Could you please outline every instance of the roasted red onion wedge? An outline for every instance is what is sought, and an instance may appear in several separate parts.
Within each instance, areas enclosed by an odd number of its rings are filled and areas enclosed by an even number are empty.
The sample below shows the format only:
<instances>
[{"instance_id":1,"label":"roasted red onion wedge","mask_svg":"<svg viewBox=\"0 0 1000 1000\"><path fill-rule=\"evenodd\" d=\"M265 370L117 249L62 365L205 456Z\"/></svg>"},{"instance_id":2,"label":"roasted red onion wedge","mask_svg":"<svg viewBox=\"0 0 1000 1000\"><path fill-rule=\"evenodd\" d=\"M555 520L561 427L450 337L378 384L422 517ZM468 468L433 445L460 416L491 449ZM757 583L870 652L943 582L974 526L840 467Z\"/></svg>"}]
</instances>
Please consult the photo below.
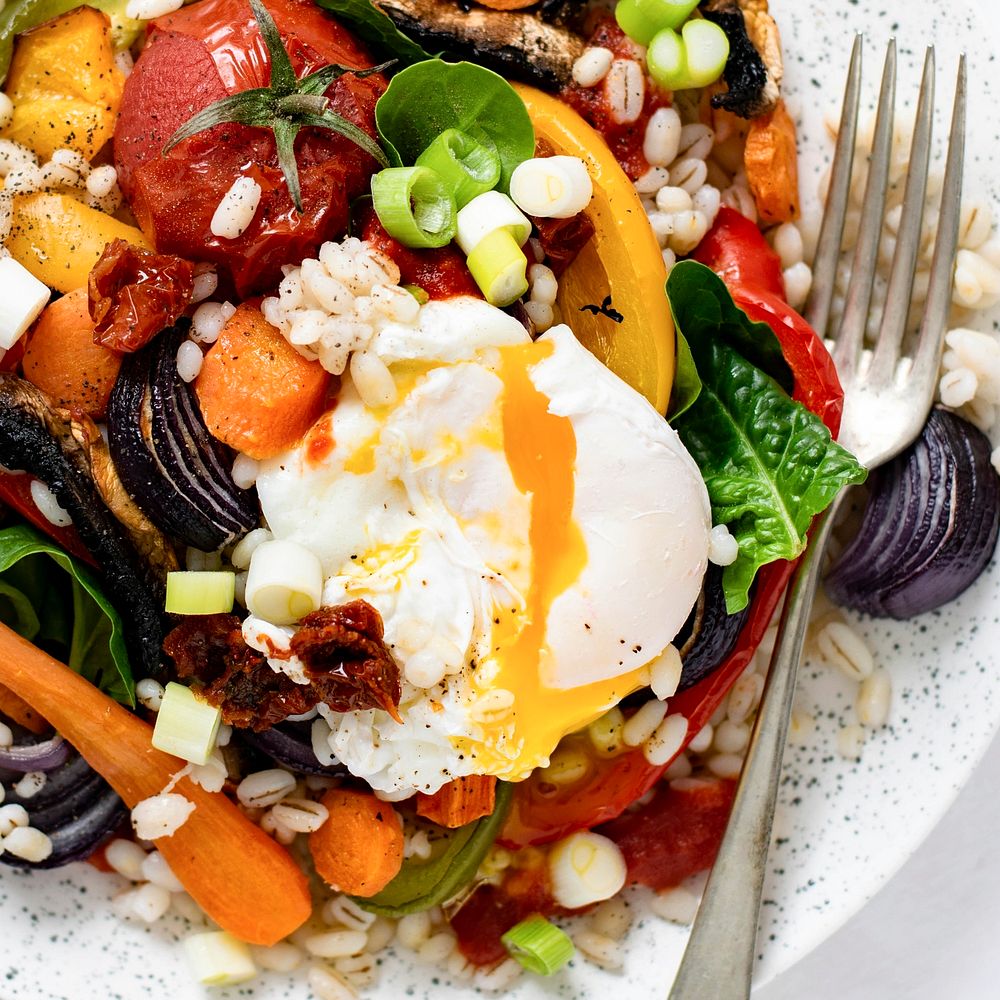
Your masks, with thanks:
<instances>
[{"instance_id":1,"label":"roasted red onion wedge","mask_svg":"<svg viewBox=\"0 0 1000 1000\"><path fill-rule=\"evenodd\" d=\"M946 409L934 409L919 439L895 460L876 471L871 480L871 495L857 535L838 560L825 581L828 594L837 603L879 617L905 619L937 608L958 596L975 581L991 559L1000 529L1000 480L991 462L991 443L977 428Z\"/></svg>"},{"instance_id":2,"label":"roasted red onion wedge","mask_svg":"<svg viewBox=\"0 0 1000 1000\"><path fill-rule=\"evenodd\" d=\"M258 510L255 491L237 489L231 476L233 453L209 434L190 386L177 375L176 351L187 335L182 323L162 333L144 349L126 356L112 394L108 411L109 441L113 461L127 492L152 521L184 543L209 552L231 543L258 525Z\"/></svg>"},{"instance_id":3,"label":"roasted red onion wedge","mask_svg":"<svg viewBox=\"0 0 1000 1000\"><path fill-rule=\"evenodd\" d=\"M30 770L45 771L45 782L36 793L27 798L19 795L13 786L22 778L20 766L12 769L5 757L0 759L0 781L5 787L4 804L21 804L28 812L31 826L46 833L52 843L52 852L44 861L30 862L6 852L0 853L0 862L18 868L54 868L88 857L106 837L121 825L127 814L125 805L107 784L69 744L56 737L58 743L53 751L53 740L30 743L22 733L15 748L9 753L22 756L36 752L38 765ZM54 754L58 754L63 760L53 765Z\"/></svg>"}]
</instances>

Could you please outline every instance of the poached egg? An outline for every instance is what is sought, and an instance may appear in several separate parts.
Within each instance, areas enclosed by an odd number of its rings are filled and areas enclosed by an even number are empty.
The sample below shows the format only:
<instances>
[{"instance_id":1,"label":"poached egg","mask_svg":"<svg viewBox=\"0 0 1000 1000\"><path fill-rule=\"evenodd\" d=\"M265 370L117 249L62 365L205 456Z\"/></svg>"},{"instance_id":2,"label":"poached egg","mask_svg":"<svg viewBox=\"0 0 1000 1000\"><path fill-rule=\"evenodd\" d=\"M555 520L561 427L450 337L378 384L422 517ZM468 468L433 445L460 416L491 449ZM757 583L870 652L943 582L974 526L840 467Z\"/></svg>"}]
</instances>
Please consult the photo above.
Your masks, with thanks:
<instances>
[{"instance_id":1,"label":"poached egg","mask_svg":"<svg viewBox=\"0 0 1000 1000\"><path fill-rule=\"evenodd\" d=\"M434 790L456 776L484 773L515 781L544 765L562 736L586 725L649 680L649 665L671 642L695 603L706 566L711 521L708 497L699 470L664 417L577 342L568 326L558 326L533 342L517 320L479 300L461 297L423 305L414 323L383 326L369 347L388 367L396 387L394 402L370 409L346 375L336 403L296 448L263 464L257 482L263 513L275 537L295 541L316 553L324 568L324 605L364 598L382 614L386 640L404 675L399 724L383 711L324 712L332 753L387 798Z\"/></svg>"}]
</instances>

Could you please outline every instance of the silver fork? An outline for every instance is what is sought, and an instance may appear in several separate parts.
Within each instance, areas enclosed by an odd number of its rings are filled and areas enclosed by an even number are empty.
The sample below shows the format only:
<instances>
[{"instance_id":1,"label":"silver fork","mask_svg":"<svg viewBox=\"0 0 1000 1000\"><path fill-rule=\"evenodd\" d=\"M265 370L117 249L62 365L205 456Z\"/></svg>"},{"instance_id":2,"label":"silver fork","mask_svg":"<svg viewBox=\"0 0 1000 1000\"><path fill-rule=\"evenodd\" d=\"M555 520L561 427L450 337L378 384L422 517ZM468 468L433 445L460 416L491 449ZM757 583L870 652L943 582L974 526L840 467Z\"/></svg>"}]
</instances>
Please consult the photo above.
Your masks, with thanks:
<instances>
[{"instance_id":1,"label":"silver fork","mask_svg":"<svg viewBox=\"0 0 1000 1000\"><path fill-rule=\"evenodd\" d=\"M928 294L914 350L909 357L901 353L920 240L930 151L935 66L933 48L927 51L913 137L902 215L883 317L874 351L863 350L885 205L892 140L896 66L895 42L891 42L886 55L862 218L842 320L834 336L833 356L846 394L840 441L870 470L894 457L917 437L929 413L940 362L957 247L965 134L966 67L964 55L959 65L943 191ZM762 887L796 674L828 537L844 492L816 522L789 589L766 684L728 826L668 1000L743 1000L750 995ZM862 38L859 34L853 47L827 203L814 265L814 284L805 316L821 336L826 333L849 194L860 95Z\"/></svg>"}]
</instances>

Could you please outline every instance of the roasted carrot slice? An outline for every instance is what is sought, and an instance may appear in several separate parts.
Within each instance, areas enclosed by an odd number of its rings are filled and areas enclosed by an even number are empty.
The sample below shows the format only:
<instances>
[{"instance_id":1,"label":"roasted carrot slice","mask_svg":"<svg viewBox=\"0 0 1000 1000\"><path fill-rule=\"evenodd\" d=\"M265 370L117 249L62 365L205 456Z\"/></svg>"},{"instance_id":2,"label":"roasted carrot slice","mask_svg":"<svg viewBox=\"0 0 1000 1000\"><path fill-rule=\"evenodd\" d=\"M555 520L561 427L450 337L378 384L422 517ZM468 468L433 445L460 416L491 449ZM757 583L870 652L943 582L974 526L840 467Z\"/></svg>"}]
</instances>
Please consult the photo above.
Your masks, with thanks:
<instances>
[{"instance_id":1,"label":"roasted carrot slice","mask_svg":"<svg viewBox=\"0 0 1000 1000\"><path fill-rule=\"evenodd\" d=\"M296 444L325 410L332 377L317 362L304 359L252 304L243 303L229 320L205 358L194 385L203 416L210 431L215 437L237 450L257 459L269 458Z\"/></svg>"},{"instance_id":2,"label":"roasted carrot slice","mask_svg":"<svg viewBox=\"0 0 1000 1000\"><path fill-rule=\"evenodd\" d=\"M355 896L369 897L380 891L399 873L403 860L403 834L401 821L391 805L378 799L372 793L343 788L336 788L328 791L321 800L329 812L329 818L320 829L309 835L309 846L317 873L335 889Z\"/></svg>"},{"instance_id":3,"label":"roasted carrot slice","mask_svg":"<svg viewBox=\"0 0 1000 1000\"><path fill-rule=\"evenodd\" d=\"M753 194L761 221L767 223L786 222L799 217L799 201L795 123L780 100L772 112L752 120L746 142L744 161L749 188Z\"/></svg>"},{"instance_id":4,"label":"roasted carrot slice","mask_svg":"<svg viewBox=\"0 0 1000 1000\"><path fill-rule=\"evenodd\" d=\"M473 775L456 778L431 795L417 793L417 814L447 828L455 828L465 825L493 813L495 803L496 777L487 775Z\"/></svg>"},{"instance_id":5,"label":"roasted carrot slice","mask_svg":"<svg viewBox=\"0 0 1000 1000\"><path fill-rule=\"evenodd\" d=\"M81 410L95 419L102 419L121 364L121 355L93 342L94 325L89 313L87 288L79 288L51 303L44 311L30 333L23 361L23 369L26 378L45 392L60 406Z\"/></svg>"}]
</instances>

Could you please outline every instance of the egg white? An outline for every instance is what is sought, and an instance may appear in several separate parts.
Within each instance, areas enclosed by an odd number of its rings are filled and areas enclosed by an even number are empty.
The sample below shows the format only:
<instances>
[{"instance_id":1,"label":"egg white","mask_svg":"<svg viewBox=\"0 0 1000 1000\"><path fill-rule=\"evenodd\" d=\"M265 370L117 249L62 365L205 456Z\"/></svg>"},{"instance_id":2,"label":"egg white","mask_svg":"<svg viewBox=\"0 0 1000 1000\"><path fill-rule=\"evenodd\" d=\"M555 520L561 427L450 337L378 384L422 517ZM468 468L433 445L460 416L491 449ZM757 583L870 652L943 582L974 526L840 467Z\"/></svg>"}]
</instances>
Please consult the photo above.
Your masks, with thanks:
<instances>
[{"instance_id":1,"label":"egg white","mask_svg":"<svg viewBox=\"0 0 1000 1000\"><path fill-rule=\"evenodd\" d=\"M431 790L460 774L489 773L515 780L544 765L560 736L586 724L648 678L642 669L669 644L694 604L707 562L710 508L698 469L662 416L585 350L566 326L551 330L533 345L516 320L478 300L460 298L424 305L414 326L393 325L380 331L372 348L389 366L399 388L397 403L374 412L365 407L347 378L334 408L314 431L333 443L319 461L307 441L262 466L257 485L265 518L276 537L294 540L318 554L325 572L324 604L364 598L382 614L386 638L404 677L400 725L382 710L325 714L332 751L354 773L391 798ZM543 609L532 579L540 564L534 495L514 481L504 414L512 389L506 380L514 357L530 378L529 390L547 400L547 413L571 424L576 449L570 466L573 528L582 539L586 555L568 583ZM539 613L546 617L535 657L509 654ZM482 706L512 692L513 709L490 714Z\"/></svg>"}]
</instances>

